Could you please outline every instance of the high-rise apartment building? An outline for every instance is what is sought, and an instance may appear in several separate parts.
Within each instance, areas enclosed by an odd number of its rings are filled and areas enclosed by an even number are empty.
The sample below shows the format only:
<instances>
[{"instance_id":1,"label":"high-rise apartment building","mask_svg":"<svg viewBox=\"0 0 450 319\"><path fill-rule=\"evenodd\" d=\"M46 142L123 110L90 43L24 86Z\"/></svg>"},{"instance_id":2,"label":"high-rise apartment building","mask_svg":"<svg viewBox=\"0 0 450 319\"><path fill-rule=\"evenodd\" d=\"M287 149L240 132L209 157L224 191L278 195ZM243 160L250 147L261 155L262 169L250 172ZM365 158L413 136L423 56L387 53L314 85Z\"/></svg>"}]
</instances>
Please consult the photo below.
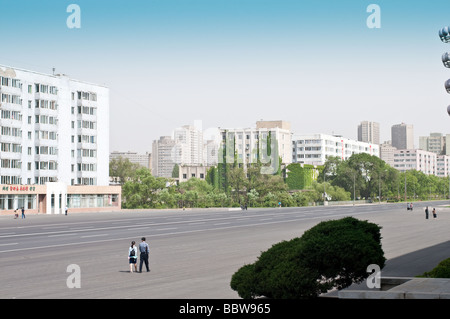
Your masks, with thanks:
<instances>
[{"instance_id":1,"label":"high-rise apartment building","mask_svg":"<svg viewBox=\"0 0 450 319\"><path fill-rule=\"evenodd\" d=\"M70 212L83 211L108 211L120 209L121 204L121 187L109 186L109 89L105 86L79 81L60 74L51 75L0 65L0 213L12 214L15 209L22 207L31 213L61 214L68 208Z\"/></svg>"},{"instance_id":2,"label":"high-rise apartment building","mask_svg":"<svg viewBox=\"0 0 450 319\"><path fill-rule=\"evenodd\" d=\"M380 144L380 130L379 123L375 122L366 121L362 121L358 126L358 141L360 141L373 144Z\"/></svg>"},{"instance_id":3,"label":"high-rise apartment building","mask_svg":"<svg viewBox=\"0 0 450 319\"><path fill-rule=\"evenodd\" d=\"M152 175L159 177L164 177L171 178L172 176L173 169L175 165L175 146L176 144L174 139L170 136L161 136L159 140L154 140L152 146Z\"/></svg>"},{"instance_id":4,"label":"high-rise apartment building","mask_svg":"<svg viewBox=\"0 0 450 319\"><path fill-rule=\"evenodd\" d=\"M72 79L65 75L49 75L36 72L0 66L0 141L1 147L0 184L34 184L43 185L48 182L63 182L69 185L109 185L109 88Z\"/></svg>"},{"instance_id":5,"label":"high-rise apartment building","mask_svg":"<svg viewBox=\"0 0 450 319\"><path fill-rule=\"evenodd\" d=\"M396 147L398 149L414 149L414 142L413 125L406 124L404 123L400 123L402 124L397 124L392 126L391 129L391 134L392 146Z\"/></svg>"},{"instance_id":6,"label":"high-rise apartment building","mask_svg":"<svg viewBox=\"0 0 450 319\"><path fill-rule=\"evenodd\" d=\"M420 149L435 153L435 154L440 155L446 154L446 145L450 140L450 135L444 136L440 133L431 133L430 136L420 136L419 139L419 149Z\"/></svg>"},{"instance_id":7,"label":"high-rise apartment building","mask_svg":"<svg viewBox=\"0 0 450 319\"><path fill-rule=\"evenodd\" d=\"M290 123L283 121L258 121L255 128L220 128L220 133L222 140L222 147L233 148L232 150L226 149L230 157L227 161L233 161L235 152L237 157L237 161L245 166L248 164L257 163L258 159L267 165L274 157L273 163L277 162L280 156L282 163L287 164L291 163L292 159ZM271 152L269 155L267 146L269 139L271 146L277 146L277 153ZM219 162L223 161L219 153Z\"/></svg>"},{"instance_id":8,"label":"high-rise apartment building","mask_svg":"<svg viewBox=\"0 0 450 319\"><path fill-rule=\"evenodd\" d=\"M185 125L175 129L173 134L176 146L175 158L174 160L176 164L183 165L203 165L204 163L203 132L195 126L189 125Z\"/></svg>"}]
</instances>

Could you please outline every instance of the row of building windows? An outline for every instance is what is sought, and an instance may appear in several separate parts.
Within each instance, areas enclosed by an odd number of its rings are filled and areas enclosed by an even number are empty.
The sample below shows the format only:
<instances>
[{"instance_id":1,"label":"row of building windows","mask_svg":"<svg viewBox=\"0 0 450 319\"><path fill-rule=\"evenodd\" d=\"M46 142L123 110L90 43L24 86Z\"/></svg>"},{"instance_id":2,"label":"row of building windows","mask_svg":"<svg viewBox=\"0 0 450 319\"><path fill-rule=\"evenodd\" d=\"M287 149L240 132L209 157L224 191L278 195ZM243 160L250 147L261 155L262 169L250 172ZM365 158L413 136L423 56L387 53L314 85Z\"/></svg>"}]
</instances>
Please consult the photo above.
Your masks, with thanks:
<instances>
[{"instance_id":1,"label":"row of building windows","mask_svg":"<svg viewBox=\"0 0 450 319\"><path fill-rule=\"evenodd\" d=\"M22 105L22 100L20 96L21 95L15 95L2 93L1 96L1 102L4 103L8 103L13 104Z\"/></svg>"},{"instance_id":2,"label":"row of building windows","mask_svg":"<svg viewBox=\"0 0 450 319\"><path fill-rule=\"evenodd\" d=\"M6 152L21 153L22 151L22 147L20 144L8 143L1 143L1 148L0 146L1 152Z\"/></svg>"},{"instance_id":3,"label":"row of building windows","mask_svg":"<svg viewBox=\"0 0 450 319\"><path fill-rule=\"evenodd\" d=\"M20 111L2 110L1 113L1 118L4 119L9 119L13 120L22 121L22 115Z\"/></svg>"},{"instance_id":4,"label":"row of building windows","mask_svg":"<svg viewBox=\"0 0 450 319\"><path fill-rule=\"evenodd\" d=\"M0 84L1 82L1 86L11 87L18 88L22 88L22 84L20 80L16 79L14 79L6 77L0 77L1 79Z\"/></svg>"},{"instance_id":5,"label":"row of building windows","mask_svg":"<svg viewBox=\"0 0 450 319\"><path fill-rule=\"evenodd\" d=\"M0 175L0 184L17 184L22 185L22 178L19 176ZM97 178L87 177L78 177L75 184L75 179L71 179L71 185L97 185ZM34 177L34 184L39 185L44 185L48 182L57 182L58 178L55 176L42 176L40 177ZM32 185L32 178L27 178L27 185Z\"/></svg>"},{"instance_id":6,"label":"row of building windows","mask_svg":"<svg viewBox=\"0 0 450 319\"><path fill-rule=\"evenodd\" d=\"M20 210L22 207L27 210L28 209L35 209L36 207L36 199L37 195L33 194L29 194L25 195L0 195L0 210Z\"/></svg>"}]
</instances>

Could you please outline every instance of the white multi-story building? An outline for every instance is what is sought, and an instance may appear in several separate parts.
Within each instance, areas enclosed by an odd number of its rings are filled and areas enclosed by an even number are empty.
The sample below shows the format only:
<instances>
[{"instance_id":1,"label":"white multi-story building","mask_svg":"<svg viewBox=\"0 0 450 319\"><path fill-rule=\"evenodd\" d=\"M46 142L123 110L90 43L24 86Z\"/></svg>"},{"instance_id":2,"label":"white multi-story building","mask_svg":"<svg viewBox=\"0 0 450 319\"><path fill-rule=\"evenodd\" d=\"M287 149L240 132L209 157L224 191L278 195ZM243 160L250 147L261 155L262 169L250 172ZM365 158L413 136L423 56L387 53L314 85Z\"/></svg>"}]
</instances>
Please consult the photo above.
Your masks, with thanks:
<instances>
[{"instance_id":1,"label":"white multi-story building","mask_svg":"<svg viewBox=\"0 0 450 319\"><path fill-rule=\"evenodd\" d=\"M109 88L72 79L65 75L51 75L9 67L0 66L0 148L0 184L34 184L43 185L49 182L62 182L68 185L109 185Z\"/></svg>"},{"instance_id":2,"label":"white multi-story building","mask_svg":"<svg viewBox=\"0 0 450 319\"><path fill-rule=\"evenodd\" d=\"M437 155L437 161L436 176L441 177L446 177L450 176L450 156L446 155Z\"/></svg>"},{"instance_id":3,"label":"white multi-story building","mask_svg":"<svg viewBox=\"0 0 450 319\"><path fill-rule=\"evenodd\" d=\"M190 125L185 125L181 127L176 129L175 129L173 133L176 146L176 150L175 155L176 155L175 162L180 165L191 165L195 166L204 164L204 154L203 139L203 135L202 131L194 126Z\"/></svg>"},{"instance_id":4,"label":"white multi-story building","mask_svg":"<svg viewBox=\"0 0 450 319\"><path fill-rule=\"evenodd\" d=\"M273 163L277 162L280 156L282 163L287 164L291 163L292 158L291 149L291 138L290 123L283 121L258 121L255 128L229 128L231 129L220 128L222 142L227 141L228 147L235 148L228 151L229 158L227 161L233 162L234 158L234 153L236 152L238 162L245 165L258 162L258 155L259 160L266 164L274 158ZM268 155L267 146L270 135L271 146L277 145L276 153L275 150ZM219 162L223 161L219 153ZM227 146L223 143L222 148Z\"/></svg>"},{"instance_id":5,"label":"white multi-story building","mask_svg":"<svg viewBox=\"0 0 450 319\"><path fill-rule=\"evenodd\" d=\"M394 151L393 162L387 162L389 165L402 172L409 170L415 170L420 171L428 175L437 175L437 155L434 153L418 149L400 149Z\"/></svg>"},{"instance_id":6,"label":"white multi-story building","mask_svg":"<svg viewBox=\"0 0 450 319\"><path fill-rule=\"evenodd\" d=\"M343 160L346 160L354 154L365 153L379 157L379 145L357 141L340 136L323 134L311 134L309 135L294 135L292 141L292 162L315 165L323 165L329 157L339 157Z\"/></svg>"}]
</instances>

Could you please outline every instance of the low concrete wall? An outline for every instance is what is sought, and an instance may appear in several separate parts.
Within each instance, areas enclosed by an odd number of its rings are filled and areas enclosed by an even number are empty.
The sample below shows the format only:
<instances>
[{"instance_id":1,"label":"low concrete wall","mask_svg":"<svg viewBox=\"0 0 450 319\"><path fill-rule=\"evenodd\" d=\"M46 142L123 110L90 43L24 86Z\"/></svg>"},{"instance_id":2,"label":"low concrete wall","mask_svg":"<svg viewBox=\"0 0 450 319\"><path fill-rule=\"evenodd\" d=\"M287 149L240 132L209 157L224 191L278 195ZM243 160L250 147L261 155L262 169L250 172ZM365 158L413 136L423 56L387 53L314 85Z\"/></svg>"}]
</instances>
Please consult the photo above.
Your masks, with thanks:
<instances>
[{"instance_id":1,"label":"low concrete wall","mask_svg":"<svg viewBox=\"0 0 450 319\"><path fill-rule=\"evenodd\" d=\"M367 290L354 290L344 289L338 292L338 297L342 299L450 299L450 279L444 278L421 278L399 277L391 277L389 278L382 278L381 283L381 289Z\"/></svg>"}]
</instances>

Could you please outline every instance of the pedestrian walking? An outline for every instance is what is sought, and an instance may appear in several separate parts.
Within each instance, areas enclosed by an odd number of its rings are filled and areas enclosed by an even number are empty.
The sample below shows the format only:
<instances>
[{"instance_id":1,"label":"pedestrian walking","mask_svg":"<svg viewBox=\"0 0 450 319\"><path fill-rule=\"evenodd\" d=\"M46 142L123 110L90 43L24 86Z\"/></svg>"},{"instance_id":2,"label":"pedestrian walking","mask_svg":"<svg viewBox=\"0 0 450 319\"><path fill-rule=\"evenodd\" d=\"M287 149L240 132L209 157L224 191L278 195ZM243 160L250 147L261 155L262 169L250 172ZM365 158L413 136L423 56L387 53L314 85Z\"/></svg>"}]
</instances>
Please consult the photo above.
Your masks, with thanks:
<instances>
[{"instance_id":1,"label":"pedestrian walking","mask_svg":"<svg viewBox=\"0 0 450 319\"><path fill-rule=\"evenodd\" d=\"M436 218L437 216L435 208L433 208L432 215L433 213L433 218Z\"/></svg>"},{"instance_id":2,"label":"pedestrian walking","mask_svg":"<svg viewBox=\"0 0 450 319\"><path fill-rule=\"evenodd\" d=\"M17 219L18 217L18 215L17 210L14 210L14 219Z\"/></svg>"},{"instance_id":3,"label":"pedestrian walking","mask_svg":"<svg viewBox=\"0 0 450 319\"><path fill-rule=\"evenodd\" d=\"M129 262L130 272L131 274L133 271L133 264L136 272L137 272L137 248L135 245L135 241L132 241L128 251L128 258Z\"/></svg>"},{"instance_id":4,"label":"pedestrian walking","mask_svg":"<svg viewBox=\"0 0 450 319\"><path fill-rule=\"evenodd\" d=\"M142 266L144 262L148 273L150 271L149 266L149 260L148 262L149 256L149 245L145 242L146 238L144 237L141 238L141 243L139 244L140 258L140 263L139 272L142 272Z\"/></svg>"},{"instance_id":5,"label":"pedestrian walking","mask_svg":"<svg viewBox=\"0 0 450 319\"><path fill-rule=\"evenodd\" d=\"M26 218L25 215L25 211L23 206L21 210L22 214L22 219Z\"/></svg>"},{"instance_id":6,"label":"pedestrian walking","mask_svg":"<svg viewBox=\"0 0 450 319\"><path fill-rule=\"evenodd\" d=\"M65 210L65 214L67 217L68 212L68 208L66 206Z\"/></svg>"},{"instance_id":7,"label":"pedestrian walking","mask_svg":"<svg viewBox=\"0 0 450 319\"><path fill-rule=\"evenodd\" d=\"M425 210L425 217L427 220L429 216L428 205Z\"/></svg>"}]
</instances>

